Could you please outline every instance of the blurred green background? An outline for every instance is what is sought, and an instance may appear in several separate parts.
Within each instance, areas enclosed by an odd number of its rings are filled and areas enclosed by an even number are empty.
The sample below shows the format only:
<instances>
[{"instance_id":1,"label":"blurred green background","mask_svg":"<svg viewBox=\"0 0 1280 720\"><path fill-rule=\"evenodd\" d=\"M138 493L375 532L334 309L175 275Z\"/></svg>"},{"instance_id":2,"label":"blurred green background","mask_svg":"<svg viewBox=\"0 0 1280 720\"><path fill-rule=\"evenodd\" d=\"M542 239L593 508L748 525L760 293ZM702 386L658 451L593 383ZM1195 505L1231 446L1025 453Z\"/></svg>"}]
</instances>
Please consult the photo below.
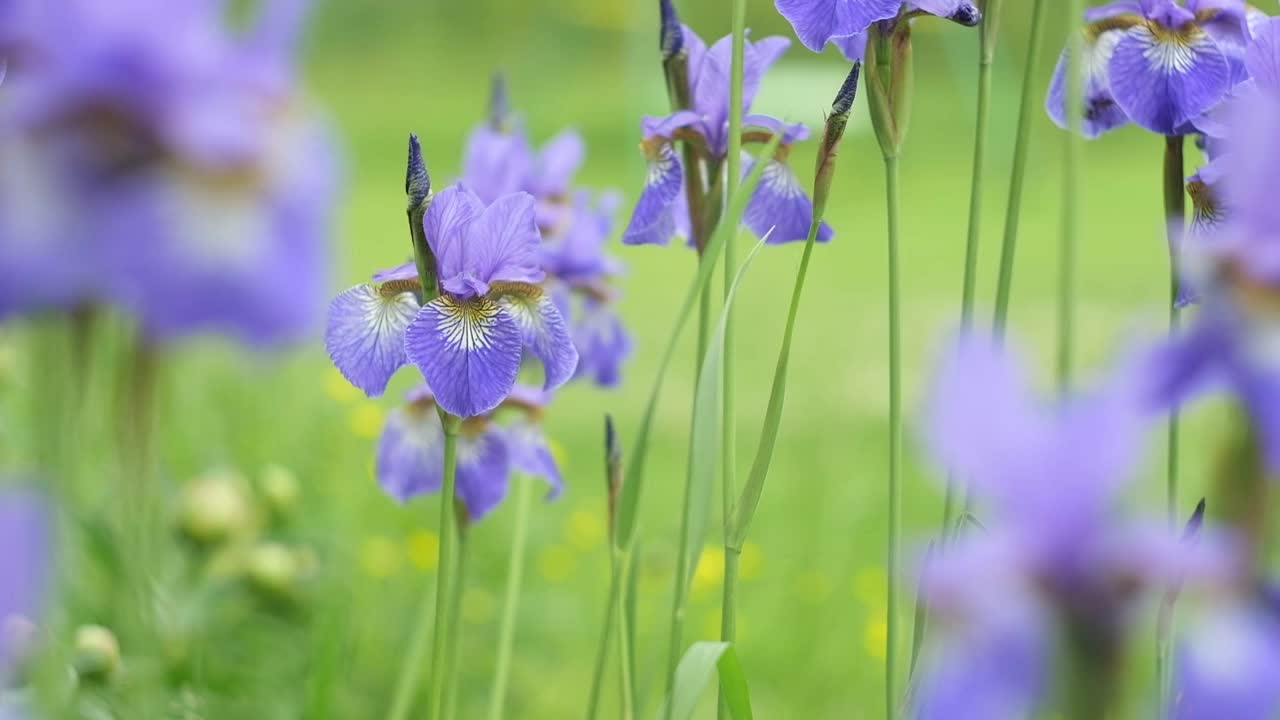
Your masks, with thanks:
<instances>
[{"instance_id":1,"label":"blurred green background","mask_svg":"<svg viewBox=\"0 0 1280 720\"><path fill-rule=\"evenodd\" d=\"M742 566L740 650L760 717L864 718L882 713L887 379L883 187L879 154L860 99L844 144L829 219L838 237L816 253L799 322L787 410L772 472ZM437 186L458 173L465 134L484 116L490 72L502 70L535 142L568 125L580 129L590 148L580 182L625 193L619 233L644 175L637 134L640 115L665 113L653 2L581 0L471 0L465 3L399 0L322 2L307 37L305 75L313 100L330 114L344 147L347 183L336 229L334 292L407 257L402 192L406 135L418 132ZM384 713L422 592L434 583L437 504L433 497L399 507L380 492L371 477L372 451L383 417L417 373L405 369L384 400L366 400L331 370L318 338L286 358L243 357L207 341L180 350L166 386L162 450L166 474L174 484L211 467L232 466L252 475L273 461L296 471L304 492L299 532L315 543L322 568L307 629L281 656L297 657L296 675L254 672L272 663L271 647L250 654L230 685L207 688L206 717L296 717L304 701L336 718L376 717ZM577 385L563 392L550 412L549 431L561 449L568 488L561 500L535 508L509 706L512 718L581 717L604 610L608 573L602 466L602 417L612 412L626 444L631 440L695 258L682 248L622 248L614 251L629 264L622 310L637 344L620 389L610 392ZM916 25L917 96L911 133L903 158L906 405L915 424L937 349L957 323L975 111L976 32L938 20ZM1079 277L1079 367L1095 370L1138 338L1163 332L1168 271L1160 207L1162 140L1130 127L1088 145ZM1035 122L1017 259L1010 333L1046 381L1052 366L1064 136L1039 109L1067 24L1053 7L1043 55L1036 64ZM639 680L652 714L661 684L693 375L692 333L687 333L659 410L641 517ZM752 459L800 250L798 245L763 250L741 294L737 353L740 475ZM514 507L509 503L473 529L472 565L462 610L460 718L480 717L486 708ZM979 277L980 317L988 317L1004 216L1030 3L1008 2L997 59ZM849 66L832 52L816 57L797 43L766 78L755 109L818 126ZM940 518L940 476L908 444L905 521L912 549L929 538ZM713 525L692 593L686 639L715 638L719 630L719 527ZM1212 461L1213 419L1197 409L1185 430L1183 504L1189 513ZM687 0L677 4L685 20L708 39L728 31L729 3ZM766 0L751 0L748 21L757 36L791 31ZM1142 493L1160 497L1160 439L1154 437ZM270 621L264 618L220 642L249 643ZM801 178L809 177L814 142L791 155Z\"/></svg>"}]
</instances>

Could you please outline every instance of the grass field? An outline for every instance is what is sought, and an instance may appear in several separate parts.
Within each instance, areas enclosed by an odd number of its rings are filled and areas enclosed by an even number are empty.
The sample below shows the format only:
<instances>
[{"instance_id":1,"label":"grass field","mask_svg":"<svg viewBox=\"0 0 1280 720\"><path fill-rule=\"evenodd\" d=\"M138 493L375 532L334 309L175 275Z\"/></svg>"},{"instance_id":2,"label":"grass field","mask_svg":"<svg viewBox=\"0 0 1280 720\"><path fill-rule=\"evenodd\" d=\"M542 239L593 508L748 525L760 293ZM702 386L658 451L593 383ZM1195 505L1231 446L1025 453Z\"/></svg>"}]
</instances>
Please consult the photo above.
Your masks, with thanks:
<instances>
[{"instance_id":1,"label":"grass field","mask_svg":"<svg viewBox=\"0 0 1280 720\"><path fill-rule=\"evenodd\" d=\"M190 692L202 698L203 717L309 717L366 718L383 713L423 588L434 582L435 498L399 507L380 492L371 478L372 448L384 415L417 373L405 369L384 400L366 400L331 370L318 337L285 357L247 357L206 341L177 350L165 374L160 452L170 488L210 467L231 466L253 474L269 462L291 467L303 484L303 508L291 533L315 546L321 567L302 623L258 612L227 636L195 636ZM740 650L760 717L864 718L880 713L883 640L887 376L883 187L879 156L860 100L843 149L830 218L838 237L817 253L798 327L787 412L768 487L743 564ZM643 177L637 122L665 108L647 3L477 1L463 5L380 1L323 4L308 44L307 77L315 102L329 111L342 142L348 178L335 236L334 292L408 255L401 190L406 135L418 132L437 185L456 174L466 133L483 115L489 72L502 68L535 140L575 125L589 142L582 182L619 189L632 201ZM616 252L629 264L622 311L637 342L621 388L611 393L579 385L562 392L550 414L549 431L562 450L568 490L558 502L535 508L509 706L511 718L565 718L583 713L609 578L602 467L602 416L611 412L629 444L695 258L682 248L622 248ZM934 22L917 33L918 95L903 167L906 397L912 423L926 394L935 351L957 323L972 147L976 35ZM1161 140L1129 128L1088 146L1079 283L1079 368L1099 368L1139 336L1162 333L1168 270L1159 208ZM687 333L660 407L641 518L640 678L651 715L660 689L693 377L692 333ZM1046 380L1052 367L1063 135L1043 116L1039 102L1020 233L1010 334ZM738 460L744 473L754 452L800 248L764 249L741 294L738 344ZM509 503L473 529L471 571L463 606L461 718L481 717L486 707L514 507ZM1025 10L1013 8L998 61L979 282L983 319L993 296L1021 74ZM756 109L817 125L848 67L832 55L812 56L797 44L767 78ZM905 521L911 543L927 540L940 519L940 477L908 443ZM689 640L719 634L719 527L712 527L692 591ZM1195 411L1184 440L1184 501L1189 511L1212 456L1212 411ZM727 12L706 1L686 12L706 37L727 31ZM1044 88L1063 32L1055 19L1046 55L1034 69ZM752 3L752 15L774 33L788 31L764 1ZM1160 445L1154 437L1146 492L1159 496ZM802 178L808 176L815 142L792 155Z\"/></svg>"}]
</instances>

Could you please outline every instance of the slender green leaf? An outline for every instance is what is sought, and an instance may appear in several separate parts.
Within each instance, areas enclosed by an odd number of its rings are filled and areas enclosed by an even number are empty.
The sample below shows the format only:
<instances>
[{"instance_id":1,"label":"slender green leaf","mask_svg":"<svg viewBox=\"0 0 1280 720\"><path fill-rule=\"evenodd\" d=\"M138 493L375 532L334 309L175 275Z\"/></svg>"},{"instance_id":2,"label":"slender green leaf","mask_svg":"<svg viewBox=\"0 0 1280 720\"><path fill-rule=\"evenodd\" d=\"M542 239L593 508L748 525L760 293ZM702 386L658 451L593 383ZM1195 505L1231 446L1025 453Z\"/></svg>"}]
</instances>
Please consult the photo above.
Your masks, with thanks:
<instances>
[{"instance_id":1,"label":"slender green leaf","mask_svg":"<svg viewBox=\"0 0 1280 720\"><path fill-rule=\"evenodd\" d=\"M731 717L735 720L752 720L753 716L746 677L732 644L724 642L703 641L692 644L681 660L677 669L675 684L668 702L671 706L669 717L675 720L686 720L692 716L700 697L706 690L713 676L718 673L720 686ZM658 714L661 718L665 705Z\"/></svg>"},{"instance_id":2,"label":"slender green leaf","mask_svg":"<svg viewBox=\"0 0 1280 720\"><path fill-rule=\"evenodd\" d=\"M718 258L730 235L736 231L747 202L759 181L767 162L776 150L782 137L776 134L762 149L749 175L732 198L729 207L706 250L706 255L686 293L659 365L659 370L646 405L632 450L619 501L616 542L619 547L625 547L631 542L635 529L649 439L657 404L679 337L687 322L702 290L709 282Z\"/></svg>"},{"instance_id":3,"label":"slender green leaf","mask_svg":"<svg viewBox=\"0 0 1280 720\"><path fill-rule=\"evenodd\" d=\"M692 429L690 443L692 448L690 501L686 510L689 514L687 524L688 534L684 546L688 551L686 581L690 581L695 571L709 520L713 491L722 458L723 427L721 403L724 385L723 381L726 331L737 293L748 269L765 243L763 238L749 254L736 274L726 297L719 319L703 360L695 392Z\"/></svg>"}]
</instances>

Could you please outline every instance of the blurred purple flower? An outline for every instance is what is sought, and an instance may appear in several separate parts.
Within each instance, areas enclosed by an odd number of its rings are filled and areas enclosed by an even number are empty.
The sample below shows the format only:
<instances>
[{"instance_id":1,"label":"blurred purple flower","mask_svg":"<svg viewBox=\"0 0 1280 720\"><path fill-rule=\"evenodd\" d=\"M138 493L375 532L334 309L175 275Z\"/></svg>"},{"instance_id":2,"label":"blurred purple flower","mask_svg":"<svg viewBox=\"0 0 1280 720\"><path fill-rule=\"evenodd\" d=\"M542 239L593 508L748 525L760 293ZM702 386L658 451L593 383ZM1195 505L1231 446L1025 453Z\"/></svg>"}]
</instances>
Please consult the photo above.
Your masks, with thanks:
<instances>
[{"instance_id":1,"label":"blurred purple flower","mask_svg":"<svg viewBox=\"0 0 1280 720\"><path fill-rule=\"evenodd\" d=\"M953 347L935 383L925 436L939 467L969 481L984 510L984 532L964 536L930 559L923 571L922 590L935 615L943 620L941 639L930 652L916 702L918 717L1020 717L1037 708L1052 680L1046 675L1056 655L1059 627L1096 653L1106 657L1119 650L1131 623L1130 615L1143 590L1158 591L1185 580L1232 572L1231 556L1217 543L1186 544L1162 523L1129 522L1115 512L1141 449L1144 432L1150 420L1133 374L1141 368L1127 365L1099 389L1049 404L1033 398L1018 364L989 337L965 336ZM1100 671L1108 666L1108 657L1094 658Z\"/></svg>"},{"instance_id":2,"label":"blurred purple flower","mask_svg":"<svg viewBox=\"0 0 1280 720\"><path fill-rule=\"evenodd\" d=\"M1174 720L1215 720L1222 717L1237 720L1268 720L1280 713L1280 686L1275 682L1280 676L1280 625L1276 615L1247 604L1219 600L1220 604L1192 627L1177 653L1169 715Z\"/></svg>"},{"instance_id":3,"label":"blurred purple flower","mask_svg":"<svg viewBox=\"0 0 1280 720\"><path fill-rule=\"evenodd\" d=\"M546 399L546 394L535 388L516 386L501 407L519 411L519 417L504 426L495 422L493 413L468 419L463 424L458 443L456 483L457 494L473 521L481 519L499 505L506 495L511 473L517 471L543 478L550 487L548 499L554 499L562 491L563 481L539 422ZM440 491L443 479L443 430L435 404L436 397L425 384L408 393L406 405L391 412L378 443L375 470L378 483L389 496L402 503L416 496Z\"/></svg>"},{"instance_id":4,"label":"blurred purple flower","mask_svg":"<svg viewBox=\"0 0 1280 720\"><path fill-rule=\"evenodd\" d=\"M38 497L27 491L9 488L0 490L0 687L5 684L23 649L14 645L17 639L11 631L10 622L17 618L33 621L37 619L42 606L46 583L52 578L49 571L51 534L45 505Z\"/></svg>"},{"instance_id":5,"label":"blurred purple flower","mask_svg":"<svg viewBox=\"0 0 1280 720\"><path fill-rule=\"evenodd\" d=\"M257 23L244 37L231 37L222 29L221 4L128 0L111 4L86 0L17 0L0 44L15 61L0 126L0 315L106 302L133 313L152 340L167 340L206 330L224 331L257 346L294 339L311 330L326 279L326 230L337 173L327 133L296 97L290 57L304 5L297 0L271 0Z\"/></svg>"},{"instance_id":6,"label":"blurred purple flower","mask_svg":"<svg viewBox=\"0 0 1280 720\"><path fill-rule=\"evenodd\" d=\"M1214 196L1226 214L1188 240L1182 272L1199 294L1203 306L1194 326L1152 354L1152 397L1160 407L1173 407L1214 384L1225 385L1251 415L1270 469L1280 469L1280 359L1276 352L1280 323L1275 304L1280 290L1280 211L1269 189L1280 183L1280 139L1274 131L1280 122L1280 94L1267 89L1272 77L1261 71L1254 90L1239 94L1230 104L1225 121L1228 130L1221 142L1220 154L1199 175L1211 183ZM1280 34L1280 24L1273 20L1260 30L1259 41L1249 53L1251 67L1260 69L1276 67L1275 40Z\"/></svg>"},{"instance_id":7,"label":"blurred purple flower","mask_svg":"<svg viewBox=\"0 0 1280 720\"><path fill-rule=\"evenodd\" d=\"M1243 0L1186 0L1185 6L1177 0L1123 0L1085 11L1085 57L1081 65L1085 74L1084 134L1093 138L1130 121L1150 131L1166 135L1189 134L1195 121L1225 98L1232 87L1248 78L1242 55L1251 35L1250 22L1252 15ZM1060 126L1067 129L1066 90L1067 59L1065 50L1056 70L1046 103L1050 117Z\"/></svg>"},{"instance_id":8,"label":"blurred purple flower","mask_svg":"<svg viewBox=\"0 0 1280 720\"><path fill-rule=\"evenodd\" d=\"M647 117L642 120L642 146L648 165L645 183L623 237L624 244L667 244L676 233L688 234L688 211L684 196L684 166L673 145L678 140L689 142L706 158L710 167L722 169L729 147L728 128L732 37L724 37L708 49L696 32L683 27L683 46L688 54L689 95L693 107L662 117ZM787 125L774 117L749 113L764 74L791 44L787 38L769 37L757 42L747 42L743 51L743 126L782 134L782 144L747 206L745 223L757 236L766 237L774 244L806 239L812 218L812 202L784 162L791 144L808 137L804 125ZM824 222L821 236L825 241L834 234Z\"/></svg>"}]
</instances>

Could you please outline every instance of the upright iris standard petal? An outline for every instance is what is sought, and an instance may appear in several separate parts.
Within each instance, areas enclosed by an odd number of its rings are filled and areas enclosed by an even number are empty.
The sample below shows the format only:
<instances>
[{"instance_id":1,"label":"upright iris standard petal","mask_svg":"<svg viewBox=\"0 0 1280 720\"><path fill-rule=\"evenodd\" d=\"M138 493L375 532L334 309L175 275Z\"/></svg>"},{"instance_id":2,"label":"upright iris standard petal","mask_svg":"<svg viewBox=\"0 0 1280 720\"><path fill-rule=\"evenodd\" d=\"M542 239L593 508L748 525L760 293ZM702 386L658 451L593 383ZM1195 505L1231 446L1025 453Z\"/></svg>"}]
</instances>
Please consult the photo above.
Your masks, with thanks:
<instances>
[{"instance_id":1,"label":"upright iris standard petal","mask_svg":"<svg viewBox=\"0 0 1280 720\"><path fill-rule=\"evenodd\" d=\"M405 349L409 360L419 367L433 391L440 406L453 415L466 418L482 415L500 404L515 382L520 366L522 337L519 325L496 301L484 297L461 300L445 294L423 307L405 333Z\"/></svg>"},{"instance_id":2,"label":"upright iris standard petal","mask_svg":"<svg viewBox=\"0 0 1280 720\"><path fill-rule=\"evenodd\" d=\"M820 52L829 40L865 32L873 22L894 17L898 14L902 0L775 0L775 7L791 24L801 42L812 51Z\"/></svg>"},{"instance_id":3,"label":"upright iris standard petal","mask_svg":"<svg viewBox=\"0 0 1280 720\"><path fill-rule=\"evenodd\" d=\"M541 238L536 222L535 199L527 193L516 193L500 198L488 207L469 227L465 246L466 272L484 284L499 282L540 283L546 275L541 268L539 249ZM446 282L445 289L454 292Z\"/></svg>"},{"instance_id":4,"label":"upright iris standard petal","mask_svg":"<svg viewBox=\"0 0 1280 720\"><path fill-rule=\"evenodd\" d=\"M336 297L330 305L325 336L325 347L334 364L347 380L370 396L381 396L393 374L408 361L405 351L405 332L419 311L419 303L411 291L385 290L379 286L366 284L351 288Z\"/></svg>"},{"instance_id":5,"label":"upright iris standard petal","mask_svg":"<svg viewBox=\"0 0 1280 720\"><path fill-rule=\"evenodd\" d=\"M499 505L507 492L511 467L511 454L505 430L486 422L481 429L475 430L464 427L458 443L456 486L457 497L465 506L472 521L481 519Z\"/></svg>"},{"instance_id":6,"label":"upright iris standard petal","mask_svg":"<svg viewBox=\"0 0 1280 720\"><path fill-rule=\"evenodd\" d=\"M1204 31L1191 24L1173 29L1156 21L1136 26L1127 31L1116 46L1108 66L1111 92L1128 117L1141 127L1160 134L1171 135L1182 133L1188 124L1223 99L1231 86L1232 73L1228 60L1216 42Z\"/></svg>"},{"instance_id":7,"label":"upright iris standard petal","mask_svg":"<svg viewBox=\"0 0 1280 720\"><path fill-rule=\"evenodd\" d=\"M813 205L798 178L786 163L776 159L769 159L762 173L760 181L749 200L744 213L743 223L760 238L767 237L770 244L777 244L806 239L813 219ZM828 242L834 234L831 227L823 220L816 239L820 242Z\"/></svg>"},{"instance_id":8,"label":"upright iris standard petal","mask_svg":"<svg viewBox=\"0 0 1280 720\"><path fill-rule=\"evenodd\" d=\"M683 193L683 167L674 149L669 142L659 142L647 148L648 164L645 184L623 236L623 242L630 245L645 244L667 245L677 229L675 215L677 200Z\"/></svg>"},{"instance_id":9,"label":"upright iris standard petal","mask_svg":"<svg viewBox=\"0 0 1280 720\"><path fill-rule=\"evenodd\" d=\"M443 431L436 408L424 403L412 403L404 407L395 409L389 414L378 442L375 459L375 476L380 487L392 498L403 503L415 496L439 491L442 481L443 453Z\"/></svg>"},{"instance_id":10,"label":"upright iris standard petal","mask_svg":"<svg viewBox=\"0 0 1280 720\"><path fill-rule=\"evenodd\" d=\"M463 163L462 182L475 193L486 204L492 203L499 198L526 189L534 163L534 159L522 129L510 132L485 125L475 129L467 141Z\"/></svg>"},{"instance_id":11,"label":"upright iris standard petal","mask_svg":"<svg viewBox=\"0 0 1280 720\"><path fill-rule=\"evenodd\" d=\"M1245 63L1250 76L1261 91L1280 97L1280 18L1269 18L1259 23L1253 32L1253 40L1246 52Z\"/></svg>"},{"instance_id":12,"label":"upright iris standard petal","mask_svg":"<svg viewBox=\"0 0 1280 720\"><path fill-rule=\"evenodd\" d=\"M511 423L505 428L510 448L513 468L520 472L542 478L549 484L546 500L554 500L563 492L563 478L541 425L528 419L521 419Z\"/></svg>"},{"instance_id":13,"label":"upright iris standard petal","mask_svg":"<svg viewBox=\"0 0 1280 720\"><path fill-rule=\"evenodd\" d=\"M1109 71L1110 62L1116 47L1124 36L1126 28L1098 30L1092 28L1084 30L1083 55L1081 70L1085 77L1082 132L1086 137L1094 138L1129 122L1129 118L1113 97L1110 84ZM1056 66L1046 101L1046 109L1051 119L1061 128L1070 129L1070 123L1067 114L1067 90L1066 75L1069 65L1068 51L1064 50Z\"/></svg>"},{"instance_id":14,"label":"upright iris standard petal","mask_svg":"<svg viewBox=\"0 0 1280 720\"><path fill-rule=\"evenodd\" d=\"M480 280L468 262L467 233L473 223L483 214L485 207L479 197L461 184L456 184L436 194L432 199L423 216L424 232L436 261L437 270L443 289L449 292L475 295L487 292L487 285Z\"/></svg>"},{"instance_id":15,"label":"upright iris standard petal","mask_svg":"<svg viewBox=\"0 0 1280 720\"><path fill-rule=\"evenodd\" d=\"M562 196L568 193L574 176L582 164L586 153L585 143L578 132L570 129L561 132L545 144L538 155L528 190L537 197Z\"/></svg>"},{"instance_id":16,"label":"upright iris standard petal","mask_svg":"<svg viewBox=\"0 0 1280 720\"><path fill-rule=\"evenodd\" d=\"M579 357L566 324L552 296L536 286L504 286L498 299L504 313L512 318L519 328L523 345L542 362L544 370L544 390L551 390L559 387L572 378L577 368Z\"/></svg>"}]
</instances>

